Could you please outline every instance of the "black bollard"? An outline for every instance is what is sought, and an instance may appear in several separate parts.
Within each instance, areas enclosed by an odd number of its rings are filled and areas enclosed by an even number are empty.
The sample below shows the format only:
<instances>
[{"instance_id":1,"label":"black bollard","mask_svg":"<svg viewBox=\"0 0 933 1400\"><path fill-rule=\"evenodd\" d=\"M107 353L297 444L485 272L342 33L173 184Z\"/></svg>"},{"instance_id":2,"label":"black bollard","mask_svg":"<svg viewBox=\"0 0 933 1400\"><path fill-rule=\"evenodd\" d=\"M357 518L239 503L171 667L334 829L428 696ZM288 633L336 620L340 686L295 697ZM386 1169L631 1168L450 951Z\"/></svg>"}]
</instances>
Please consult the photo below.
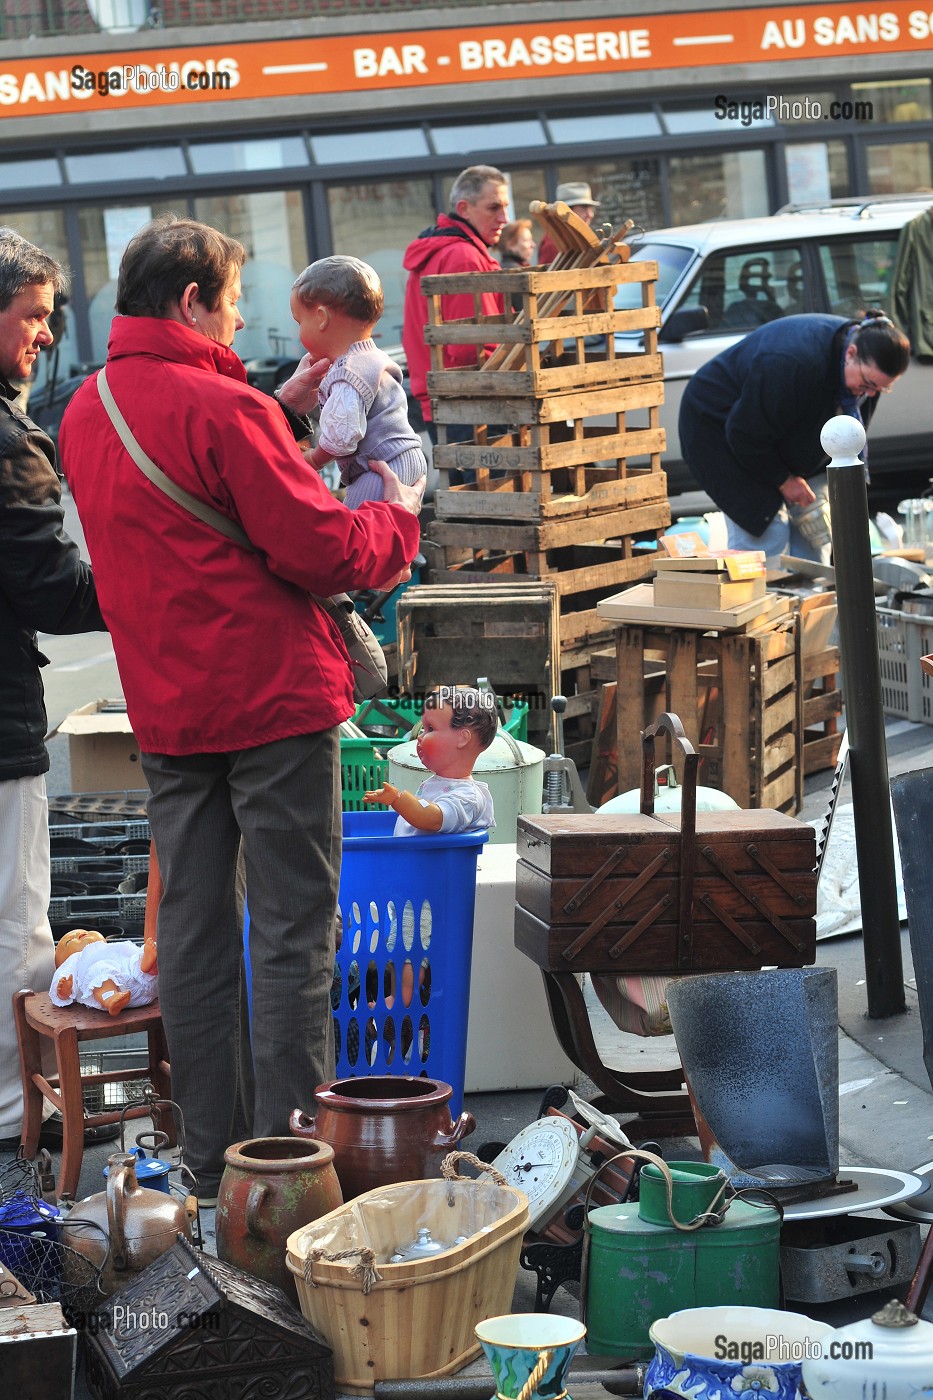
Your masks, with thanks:
<instances>
[{"instance_id":1,"label":"black bollard","mask_svg":"<svg viewBox=\"0 0 933 1400\"><path fill-rule=\"evenodd\" d=\"M870 546L868 505L864 466L857 455L865 443L864 429L856 419L841 414L825 424L820 441L831 459L827 471L831 517L845 711L848 735L867 991L868 1015L876 1019L906 1011L896 887L896 874Z\"/></svg>"}]
</instances>

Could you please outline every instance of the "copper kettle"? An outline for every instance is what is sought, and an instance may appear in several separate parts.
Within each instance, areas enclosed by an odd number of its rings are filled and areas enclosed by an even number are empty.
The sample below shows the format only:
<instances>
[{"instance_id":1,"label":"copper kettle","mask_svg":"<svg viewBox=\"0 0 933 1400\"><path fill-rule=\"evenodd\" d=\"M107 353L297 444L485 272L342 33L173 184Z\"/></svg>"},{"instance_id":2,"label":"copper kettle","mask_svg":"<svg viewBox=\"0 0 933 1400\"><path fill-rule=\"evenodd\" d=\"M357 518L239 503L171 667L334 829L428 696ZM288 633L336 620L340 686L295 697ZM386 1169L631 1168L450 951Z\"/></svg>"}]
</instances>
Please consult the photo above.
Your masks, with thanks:
<instances>
[{"instance_id":1,"label":"copper kettle","mask_svg":"<svg viewBox=\"0 0 933 1400\"><path fill-rule=\"evenodd\" d=\"M139 1186L137 1181L134 1155L121 1153L110 1156L106 1190L77 1202L61 1227L61 1242L81 1254L96 1268L101 1269L100 1286L106 1297L124 1287L174 1244L180 1232L191 1242L192 1234L189 1217L181 1201L162 1192Z\"/></svg>"}]
</instances>

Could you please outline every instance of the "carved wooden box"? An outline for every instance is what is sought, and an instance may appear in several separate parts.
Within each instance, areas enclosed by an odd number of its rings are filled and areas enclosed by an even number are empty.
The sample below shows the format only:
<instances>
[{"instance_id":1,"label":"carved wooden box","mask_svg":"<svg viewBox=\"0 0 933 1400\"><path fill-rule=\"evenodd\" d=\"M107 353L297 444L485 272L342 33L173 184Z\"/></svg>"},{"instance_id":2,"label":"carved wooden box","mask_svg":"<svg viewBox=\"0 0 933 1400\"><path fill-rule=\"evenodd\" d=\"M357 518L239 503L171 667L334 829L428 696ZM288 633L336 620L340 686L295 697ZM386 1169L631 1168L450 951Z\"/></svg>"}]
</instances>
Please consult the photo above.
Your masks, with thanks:
<instances>
[{"instance_id":1,"label":"carved wooden box","mask_svg":"<svg viewBox=\"0 0 933 1400\"><path fill-rule=\"evenodd\" d=\"M660 815L560 814L519 818L515 945L547 971L564 972L678 973L758 969L767 966L802 966L815 961L816 839L813 828L773 810L696 812L694 835L682 836L680 813Z\"/></svg>"}]
</instances>

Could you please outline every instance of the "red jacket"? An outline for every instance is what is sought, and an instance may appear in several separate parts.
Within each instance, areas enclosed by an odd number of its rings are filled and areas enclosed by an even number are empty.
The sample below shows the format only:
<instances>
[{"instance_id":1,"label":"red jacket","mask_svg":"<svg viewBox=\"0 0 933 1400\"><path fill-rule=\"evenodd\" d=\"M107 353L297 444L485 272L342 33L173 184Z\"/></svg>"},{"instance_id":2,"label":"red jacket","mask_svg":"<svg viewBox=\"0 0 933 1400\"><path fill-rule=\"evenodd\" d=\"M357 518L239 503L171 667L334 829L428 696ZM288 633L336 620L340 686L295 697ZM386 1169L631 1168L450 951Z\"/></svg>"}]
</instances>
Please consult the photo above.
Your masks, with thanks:
<instances>
[{"instance_id":1,"label":"red jacket","mask_svg":"<svg viewBox=\"0 0 933 1400\"><path fill-rule=\"evenodd\" d=\"M412 393L420 402L425 420L431 422L432 414L426 387L426 376L430 366L430 353L422 333L428 323L427 302L421 291L420 281L423 275L480 271L501 271L501 266L473 228L462 218L440 214L435 227L424 231L407 247L402 263L409 273L406 287L403 324L403 344L406 355ZM474 299L471 293L445 295L441 301L443 320L472 319L474 315ZM444 346L443 361L445 367L468 368L477 364L475 347L468 345ZM482 315L503 315L503 298L500 293L482 293L480 310Z\"/></svg>"},{"instance_id":2,"label":"red jacket","mask_svg":"<svg viewBox=\"0 0 933 1400\"><path fill-rule=\"evenodd\" d=\"M397 506L369 502L353 513L331 497L317 472L301 456L278 405L245 383L245 370L234 352L171 320L117 317L112 326L107 371L113 397L143 449L177 484L239 523L259 552L253 555L189 513L149 482L124 450L100 400L94 375L79 389L64 415L60 438L63 461L93 559L101 609L111 631L130 718L142 750L176 755L237 750L332 727L353 713L352 684L345 650L334 625L309 597L380 584L395 575L415 554L420 537L417 517Z\"/></svg>"}]
</instances>

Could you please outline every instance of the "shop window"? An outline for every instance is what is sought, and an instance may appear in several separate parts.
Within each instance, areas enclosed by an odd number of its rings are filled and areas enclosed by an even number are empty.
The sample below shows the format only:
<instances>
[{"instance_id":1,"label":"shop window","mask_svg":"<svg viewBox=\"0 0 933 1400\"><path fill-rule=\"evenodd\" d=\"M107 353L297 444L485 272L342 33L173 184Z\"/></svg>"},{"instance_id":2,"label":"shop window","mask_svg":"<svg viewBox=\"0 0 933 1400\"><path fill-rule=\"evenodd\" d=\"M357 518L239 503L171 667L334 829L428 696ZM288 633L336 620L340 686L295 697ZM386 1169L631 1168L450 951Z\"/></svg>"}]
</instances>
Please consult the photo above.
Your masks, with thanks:
<instances>
[{"instance_id":1,"label":"shop window","mask_svg":"<svg viewBox=\"0 0 933 1400\"><path fill-rule=\"evenodd\" d=\"M828 200L847 196L851 191L848 166L848 155L845 142L839 140L791 143L785 149L785 157L789 202L800 203Z\"/></svg>"},{"instance_id":2,"label":"shop window","mask_svg":"<svg viewBox=\"0 0 933 1400\"><path fill-rule=\"evenodd\" d=\"M118 150L65 154L66 179L71 183L101 183L125 180L156 180L186 175L187 171L180 146L168 145L149 147L129 147Z\"/></svg>"},{"instance_id":3,"label":"shop window","mask_svg":"<svg viewBox=\"0 0 933 1400\"><path fill-rule=\"evenodd\" d=\"M671 223L676 226L717 219L762 216L770 212L764 150L754 148L748 150L719 152L710 151L695 155L673 156L668 157L669 192L671 207Z\"/></svg>"},{"instance_id":4,"label":"shop window","mask_svg":"<svg viewBox=\"0 0 933 1400\"><path fill-rule=\"evenodd\" d=\"M186 213L184 199L171 202L153 202L129 206L113 205L88 206L77 210L82 254L84 288L87 297L92 360L104 363L115 307L118 268L123 252L130 239L151 219L162 213Z\"/></svg>"},{"instance_id":5,"label":"shop window","mask_svg":"<svg viewBox=\"0 0 933 1400\"><path fill-rule=\"evenodd\" d=\"M873 194L905 193L919 189L928 189L933 183L931 168L930 147L927 141L907 142L869 145L866 150L869 192Z\"/></svg>"},{"instance_id":6,"label":"shop window","mask_svg":"<svg viewBox=\"0 0 933 1400\"><path fill-rule=\"evenodd\" d=\"M189 147L189 156L194 174L207 174L274 169L308 166L308 154L303 140L299 135L249 140L192 143Z\"/></svg>"},{"instance_id":7,"label":"shop window","mask_svg":"<svg viewBox=\"0 0 933 1400\"><path fill-rule=\"evenodd\" d=\"M775 115L780 126L811 125L816 120L829 120L832 105L840 99L835 90L817 90L807 89L806 92L783 94L778 98L779 105Z\"/></svg>"},{"instance_id":8,"label":"shop window","mask_svg":"<svg viewBox=\"0 0 933 1400\"><path fill-rule=\"evenodd\" d=\"M741 124L743 129L775 126L774 116L767 114L752 114L751 106L741 120L733 123L719 115L712 97L706 105L691 107L662 107L662 117L664 126L670 135L690 135L716 131L721 135L732 126ZM756 97L748 97L748 103L753 104ZM756 100L762 102L759 95Z\"/></svg>"},{"instance_id":9,"label":"shop window","mask_svg":"<svg viewBox=\"0 0 933 1400\"><path fill-rule=\"evenodd\" d=\"M584 181L590 185L594 198L600 202L593 225L609 223L614 229L630 217L639 228L647 229L665 225L659 158L650 157L634 157L629 159L578 162L559 165L557 172L557 182Z\"/></svg>"},{"instance_id":10,"label":"shop window","mask_svg":"<svg viewBox=\"0 0 933 1400\"><path fill-rule=\"evenodd\" d=\"M870 307L879 307L891 314L890 284L897 251L898 235L894 233L875 238L835 237L820 244L819 249L820 260L827 287L829 310L838 315L853 316Z\"/></svg>"},{"instance_id":11,"label":"shop window","mask_svg":"<svg viewBox=\"0 0 933 1400\"><path fill-rule=\"evenodd\" d=\"M451 125L430 125L431 142L439 155L458 154L463 155L501 150L521 150L531 146L543 146L547 144L547 137L541 122L535 119L522 119ZM490 163L495 163L494 156L490 156Z\"/></svg>"},{"instance_id":12,"label":"shop window","mask_svg":"<svg viewBox=\"0 0 933 1400\"><path fill-rule=\"evenodd\" d=\"M524 218L530 216L530 204L534 201L547 201L546 173L543 167L534 168L522 168L508 172L508 176L511 194L511 209L514 218ZM537 243L543 236L543 229L533 220L533 233Z\"/></svg>"},{"instance_id":13,"label":"shop window","mask_svg":"<svg viewBox=\"0 0 933 1400\"><path fill-rule=\"evenodd\" d=\"M424 132L419 126L380 130L361 130L330 134L318 134L311 137L310 142L314 160L319 164L345 164L418 158L428 156L430 152Z\"/></svg>"},{"instance_id":14,"label":"shop window","mask_svg":"<svg viewBox=\"0 0 933 1400\"><path fill-rule=\"evenodd\" d=\"M870 111L863 110L863 116L875 123L904 123L933 119L933 85L928 77L901 81L885 81L852 83L852 99L854 103L870 103Z\"/></svg>"},{"instance_id":15,"label":"shop window","mask_svg":"<svg viewBox=\"0 0 933 1400\"><path fill-rule=\"evenodd\" d=\"M404 250L416 235L435 221L431 180L426 178L330 186L327 195L334 251L359 257L374 267L382 281L385 294L385 310L374 337L381 346L389 351L401 345L404 295L407 274L402 266Z\"/></svg>"},{"instance_id":16,"label":"shop window","mask_svg":"<svg viewBox=\"0 0 933 1400\"><path fill-rule=\"evenodd\" d=\"M714 255L706 259L697 278L678 308L705 307L708 313L708 334L720 335L751 330L769 321L810 310L805 283L801 248L797 244L782 244Z\"/></svg>"},{"instance_id":17,"label":"shop window","mask_svg":"<svg viewBox=\"0 0 933 1400\"><path fill-rule=\"evenodd\" d=\"M3 160L0 164L0 189L5 190L45 188L60 185L61 175L57 158L37 158L32 160Z\"/></svg>"},{"instance_id":18,"label":"shop window","mask_svg":"<svg viewBox=\"0 0 933 1400\"><path fill-rule=\"evenodd\" d=\"M282 190L203 197L195 200L195 217L240 241L247 250L247 260L241 274L242 295L239 306L246 325L236 336L234 347L243 360L259 357L280 356L301 357L302 351L290 309L291 290L295 277L311 259L300 191Z\"/></svg>"},{"instance_id":19,"label":"shop window","mask_svg":"<svg viewBox=\"0 0 933 1400\"><path fill-rule=\"evenodd\" d=\"M547 122L554 143L589 143L614 140L626 140L662 135L662 128L656 113L647 109L642 111L620 112L594 112L584 115L567 116L547 114Z\"/></svg>"}]
</instances>

